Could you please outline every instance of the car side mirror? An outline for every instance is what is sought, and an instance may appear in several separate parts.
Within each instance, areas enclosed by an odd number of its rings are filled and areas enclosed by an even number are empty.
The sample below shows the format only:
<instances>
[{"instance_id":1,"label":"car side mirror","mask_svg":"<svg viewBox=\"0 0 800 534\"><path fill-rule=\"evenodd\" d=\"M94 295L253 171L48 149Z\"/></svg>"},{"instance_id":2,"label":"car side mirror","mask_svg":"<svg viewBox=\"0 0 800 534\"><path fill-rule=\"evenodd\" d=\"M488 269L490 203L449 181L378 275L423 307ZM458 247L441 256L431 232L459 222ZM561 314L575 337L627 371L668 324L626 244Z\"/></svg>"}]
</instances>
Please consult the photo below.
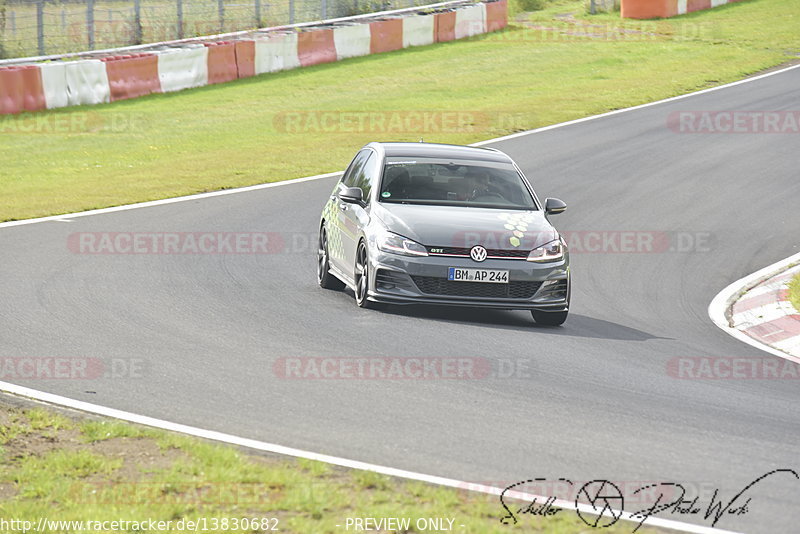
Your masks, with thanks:
<instances>
[{"instance_id":1,"label":"car side mirror","mask_svg":"<svg viewBox=\"0 0 800 534\"><path fill-rule=\"evenodd\" d=\"M555 198L547 198L545 204L545 214L552 215L559 214L565 211L567 207L565 203L559 199Z\"/></svg>"},{"instance_id":2,"label":"car side mirror","mask_svg":"<svg viewBox=\"0 0 800 534\"><path fill-rule=\"evenodd\" d=\"M346 187L340 191L339 196L340 200L346 203L357 204L363 204L363 192L361 188L357 187Z\"/></svg>"}]
</instances>

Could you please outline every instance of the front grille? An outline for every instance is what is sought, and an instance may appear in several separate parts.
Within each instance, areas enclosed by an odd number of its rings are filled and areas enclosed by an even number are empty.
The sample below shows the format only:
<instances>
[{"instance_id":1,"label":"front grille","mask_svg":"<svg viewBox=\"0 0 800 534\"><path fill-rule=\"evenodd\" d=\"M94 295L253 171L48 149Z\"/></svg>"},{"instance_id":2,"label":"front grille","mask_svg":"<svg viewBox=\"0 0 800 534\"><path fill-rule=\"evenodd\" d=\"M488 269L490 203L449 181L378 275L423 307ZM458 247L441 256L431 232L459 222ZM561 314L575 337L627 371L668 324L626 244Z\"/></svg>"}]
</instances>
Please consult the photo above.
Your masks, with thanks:
<instances>
[{"instance_id":1,"label":"front grille","mask_svg":"<svg viewBox=\"0 0 800 534\"><path fill-rule=\"evenodd\" d=\"M469 257L471 248L461 247L426 247L430 255L452 255ZM526 250L487 249L487 254L489 257L508 258L527 258L530 251ZM436 249L436 253L432 251Z\"/></svg>"},{"instance_id":2,"label":"front grille","mask_svg":"<svg viewBox=\"0 0 800 534\"><path fill-rule=\"evenodd\" d=\"M484 283L478 282L458 282L450 281L444 278L421 276L411 276L414 282L421 292L432 295L447 296L491 298L512 299L527 299L532 297L540 287L542 282L534 281L512 281L507 284Z\"/></svg>"}]
</instances>

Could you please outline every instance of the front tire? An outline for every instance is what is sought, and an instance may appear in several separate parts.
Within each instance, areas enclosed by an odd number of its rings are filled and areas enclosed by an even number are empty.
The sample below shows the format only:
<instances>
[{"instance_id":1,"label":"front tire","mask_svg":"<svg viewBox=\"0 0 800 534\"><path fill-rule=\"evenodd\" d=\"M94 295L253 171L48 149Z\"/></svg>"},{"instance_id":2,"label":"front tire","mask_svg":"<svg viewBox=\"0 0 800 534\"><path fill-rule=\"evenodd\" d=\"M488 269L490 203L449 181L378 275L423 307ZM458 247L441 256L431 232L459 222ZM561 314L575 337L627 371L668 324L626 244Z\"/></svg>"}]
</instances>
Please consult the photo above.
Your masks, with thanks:
<instances>
[{"instance_id":1,"label":"front tire","mask_svg":"<svg viewBox=\"0 0 800 534\"><path fill-rule=\"evenodd\" d=\"M368 300L369 278L369 264L366 243L362 240L358 246L356 257L355 274L355 300L357 305L362 308L375 309L379 307L375 303Z\"/></svg>"},{"instance_id":2,"label":"front tire","mask_svg":"<svg viewBox=\"0 0 800 534\"><path fill-rule=\"evenodd\" d=\"M549 326L561 326L566 320L568 315L568 311L556 312L551 312L536 310L531 310L531 313L535 322L542 325Z\"/></svg>"},{"instance_id":3,"label":"front tire","mask_svg":"<svg viewBox=\"0 0 800 534\"><path fill-rule=\"evenodd\" d=\"M318 263L317 267L318 281L321 288L333 290L340 290L344 288L344 283L330 273L329 257L328 250L327 233L324 226L320 228L318 251Z\"/></svg>"}]
</instances>

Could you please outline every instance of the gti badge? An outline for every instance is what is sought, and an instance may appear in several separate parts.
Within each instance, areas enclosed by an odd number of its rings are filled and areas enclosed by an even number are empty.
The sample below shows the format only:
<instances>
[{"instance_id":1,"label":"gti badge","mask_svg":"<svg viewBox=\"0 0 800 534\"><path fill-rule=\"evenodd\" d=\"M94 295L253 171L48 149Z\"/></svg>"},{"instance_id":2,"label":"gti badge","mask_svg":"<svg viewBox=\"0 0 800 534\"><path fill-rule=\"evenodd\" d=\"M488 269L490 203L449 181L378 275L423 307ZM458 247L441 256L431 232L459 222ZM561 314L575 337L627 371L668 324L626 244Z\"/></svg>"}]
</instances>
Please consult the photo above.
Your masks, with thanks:
<instances>
[{"instance_id":1,"label":"gti badge","mask_svg":"<svg viewBox=\"0 0 800 534\"><path fill-rule=\"evenodd\" d=\"M474 261L479 262L483 262L487 257L487 251L484 247L480 246L473 246L470 251L470 256Z\"/></svg>"}]
</instances>

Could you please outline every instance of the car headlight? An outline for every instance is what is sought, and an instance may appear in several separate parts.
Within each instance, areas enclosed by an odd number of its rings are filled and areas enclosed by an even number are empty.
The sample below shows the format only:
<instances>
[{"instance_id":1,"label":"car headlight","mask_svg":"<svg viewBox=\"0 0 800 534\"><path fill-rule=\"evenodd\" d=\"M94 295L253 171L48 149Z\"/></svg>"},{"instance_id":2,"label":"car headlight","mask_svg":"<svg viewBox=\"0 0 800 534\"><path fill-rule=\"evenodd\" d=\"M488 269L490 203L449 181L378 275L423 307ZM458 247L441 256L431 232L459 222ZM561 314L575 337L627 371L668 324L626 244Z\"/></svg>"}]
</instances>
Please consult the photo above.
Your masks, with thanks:
<instances>
[{"instance_id":1,"label":"car headlight","mask_svg":"<svg viewBox=\"0 0 800 534\"><path fill-rule=\"evenodd\" d=\"M531 251L526 261L537 262L553 262L560 261L564 256L564 246L561 240L558 239L541 246Z\"/></svg>"},{"instance_id":2,"label":"car headlight","mask_svg":"<svg viewBox=\"0 0 800 534\"><path fill-rule=\"evenodd\" d=\"M389 232L383 232L377 239L377 246L381 251L408 256L428 256L427 250L423 245L399 235Z\"/></svg>"}]
</instances>

